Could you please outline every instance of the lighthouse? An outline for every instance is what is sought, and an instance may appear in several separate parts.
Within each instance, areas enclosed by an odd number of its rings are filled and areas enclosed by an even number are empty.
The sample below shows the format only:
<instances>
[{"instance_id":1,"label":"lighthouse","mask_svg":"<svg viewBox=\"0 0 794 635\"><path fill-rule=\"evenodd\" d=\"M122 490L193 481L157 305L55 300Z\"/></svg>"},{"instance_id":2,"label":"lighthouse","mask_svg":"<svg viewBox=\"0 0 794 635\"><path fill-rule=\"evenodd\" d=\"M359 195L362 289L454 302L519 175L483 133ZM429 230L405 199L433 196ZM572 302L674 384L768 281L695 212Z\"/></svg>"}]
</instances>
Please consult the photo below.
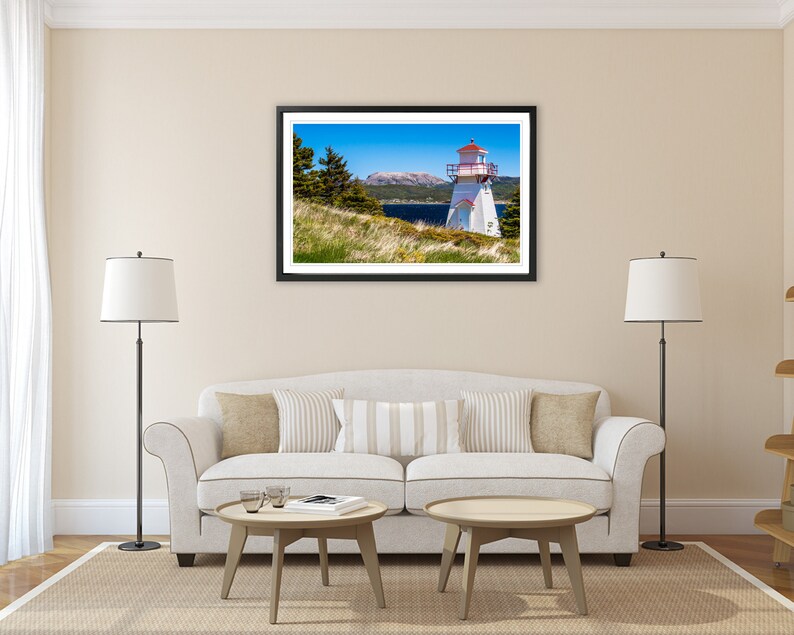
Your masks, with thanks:
<instances>
[{"instance_id":1,"label":"lighthouse","mask_svg":"<svg viewBox=\"0 0 794 635\"><path fill-rule=\"evenodd\" d=\"M447 228L463 230L497 237L501 235L491 186L498 174L498 166L486 160L487 150L475 144L473 137L470 143L457 150L459 162L455 164L447 164L447 176L454 182L454 187L446 224Z\"/></svg>"}]
</instances>

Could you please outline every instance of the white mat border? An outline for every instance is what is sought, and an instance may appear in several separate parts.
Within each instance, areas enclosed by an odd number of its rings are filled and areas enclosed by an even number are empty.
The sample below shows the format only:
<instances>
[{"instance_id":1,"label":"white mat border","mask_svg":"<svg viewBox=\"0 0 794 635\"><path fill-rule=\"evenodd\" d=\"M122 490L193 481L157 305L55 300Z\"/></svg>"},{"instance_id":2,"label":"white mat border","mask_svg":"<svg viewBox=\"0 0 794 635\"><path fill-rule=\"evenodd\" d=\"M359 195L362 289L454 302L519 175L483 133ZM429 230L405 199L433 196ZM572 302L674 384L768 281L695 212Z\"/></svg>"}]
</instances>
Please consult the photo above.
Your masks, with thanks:
<instances>
[{"instance_id":1,"label":"white mat border","mask_svg":"<svg viewBox=\"0 0 794 635\"><path fill-rule=\"evenodd\" d=\"M794 602L783 595L732 561L701 541L683 541L683 544L694 545L699 547L714 558L733 571L791 611L794 612Z\"/></svg>"},{"instance_id":2,"label":"white mat border","mask_svg":"<svg viewBox=\"0 0 794 635\"><path fill-rule=\"evenodd\" d=\"M0 622L4 619L50 587L74 571L102 551L111 546L117 546L123 543L120 541L107 541L99 544L88 552L50 577L4 608L0 610ZM160 543L164 546L170 546L170 543Z\"/></svg>"},{"instance_id":3,"label":"white mat border","mask_svg":"<svg viewBox=\"0 0 794 635\"><path fill-rule=\"evenodd\" d=\"M71 573L86 562L108 547L120 545L122 543L109 541L101 543L85 554L4 608L0 610L0 621L7 617L47 589ZM701 541L681 541L686 545L697 546L725 566L789 610L794 612L794 601L789 599L732 561ZM170 543L162 543L163 546L170 546Z\"/></svg>"}]
</instances>

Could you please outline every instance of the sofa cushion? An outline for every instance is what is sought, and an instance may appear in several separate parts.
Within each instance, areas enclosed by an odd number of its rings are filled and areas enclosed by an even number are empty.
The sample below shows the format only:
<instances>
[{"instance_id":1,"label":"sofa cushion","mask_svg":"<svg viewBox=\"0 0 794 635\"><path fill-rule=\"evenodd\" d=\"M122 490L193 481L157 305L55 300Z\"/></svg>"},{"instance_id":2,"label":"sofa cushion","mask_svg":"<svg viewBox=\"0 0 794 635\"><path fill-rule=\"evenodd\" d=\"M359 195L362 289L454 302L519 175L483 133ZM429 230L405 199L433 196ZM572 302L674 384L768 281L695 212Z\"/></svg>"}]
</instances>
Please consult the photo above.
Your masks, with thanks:
<instances>
[{"instance_id":1,"label":"sofa cushion","mask_svg":"<svg viewBox=\"0 0 794 635\"><path fill-rule=\"evenodd\" d=\"M612 483L606 472L589 461L568 455L529 453L464 453L421 457L409 463L406 469L406 508L411 513L423 515L423 506L431 501L464 496L505 495L538 496L577 500L591 504L601 513L610 509L612 502Z\"/></svg>"},{"instance_id":2,"label":"sofa cushion","mask_svg":"<svg viewBox=\"0 0 794 635\"><path fill-rule=\"evenodd\" d=\"M216 397L220 405L223 417L221 458L228 458L239 455L254 453L273 453L278 451L279 443L279 422L277 405L272 394L251 395L217 392Z\"/></svg>"},{"instance_id":3,"label":"sofa cushion","mask_svg":"<svg viewBox=\"0 0 794 635\"><path fill-rule=\"evenodd\" d=\"M291 496L304 496L318 493L361 496L370 500L379 500L388 507L388 514L396 514L404 509L404 472L400 463L388 457L369 455L337 453L276 453L272 454L251 454L236 456L223 460L207 469L200 477L197 490L198 505L202 511L211 512L220 504L239 499L240 490L255 489L264 490L267 485L285 484L291 487Z\"/></svg>"},{"instance_id":4,"label":"sofa cushion","mask_svg":"<svg viewBox=\"0 0 794 635\"><path fill-rule=\"evenodd\" d=\"M276 389L272 392L279 410L279 432L280 438L279 453L328 452L332 451L339 431L339 425L332 406L332 399L342 399L344 391L342 388L313 392L300 392Z\"/></svg>"},{"instance_id":5,"label":"sofa cushion","mask_svg":"<svg viewBox=\"0 0 794 635\"><path fill-rule=\"evenodd\" d=\"M590 460L593 456L592 446L593 424L596 405L600 392L596 391L587 393L562 395L534 392L532 398L530 427L533 450L536 452L564 454Z\"/></svg>"},{"instance_id":6,"label":"sofa cushion","mask_svg":"<svg viewBox=\"0 0 794 635\"><path fill-rule=\"evenodd\" d=\"M464 427L465 437L464 444L466 452L512 452L521 453L533 451L530 434L530 426L531 390L491 393L462 390L461 394L464 400Z\"/></svg>"},{"instance_id":7,"label":"sofa cushion","mask_svg":"<svg viewBox=\"0 0 794 635\"><path fill-rule=\"evenodd\" d=\"M417 402L382 402L365 400L333 399L333 406L342 427L334 449L339 452L373 454L392 457L398 460L414 457L444 453L461 452L459 434L462 406L462 401L456 400Z\"/></svg>"}]
</instances>

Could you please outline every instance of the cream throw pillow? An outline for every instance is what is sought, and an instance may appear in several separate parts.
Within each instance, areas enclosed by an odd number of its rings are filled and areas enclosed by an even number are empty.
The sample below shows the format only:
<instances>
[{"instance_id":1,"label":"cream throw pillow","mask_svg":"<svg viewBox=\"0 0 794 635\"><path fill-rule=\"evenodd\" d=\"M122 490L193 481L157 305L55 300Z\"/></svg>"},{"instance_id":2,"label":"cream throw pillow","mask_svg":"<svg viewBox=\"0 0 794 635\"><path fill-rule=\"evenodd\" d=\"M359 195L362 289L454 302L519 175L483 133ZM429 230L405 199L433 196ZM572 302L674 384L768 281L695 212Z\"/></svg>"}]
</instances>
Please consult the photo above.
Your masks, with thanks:
<instances>
[{"instance_id":1,"label":"cream throw pillow","mask_svg":"<svg viewBox=\"0 0 794 635\"><path fill-rule=\"evenodd\" d=\"M374 454L396 458L425 456L429 455L460 452L459 429L463 401L456 400L419 402L382 402L346 399L335 399L332 404L342 427L334 449L339 452Z\"/></svg>"},{"instance_id":2,"label":"cream throw pillow","mask_svg":"<svg viewBox=\"0 0 794 635\"><path fill-rule=\"evenodd\" d=\"M493 393L462 391L464 406L465 452L506 452L525 453L533 451L530 433L530 424L531 390Z\"/></svg>"},{"instance_id":3,"label":"cream throw pillow","mask_svg":"<svg viewBox=\"0 0 794 635\"><path fill-rule=\"evenodd\" d=\"M564 454L592 460L592 439L595 411L600 392L596 391L588 393L559 395L535 392L532 397L531 430L532 443L536 452Z\"/></svg>"},{"instance_id":4,"label":"cream throw pillow","mask_svg":"<svg viewBox=\"0 0 794 635\"><path fill-rule=\"evenodd\" d=\"M222 459L244 454L259 453L273 453L278 451L279 441L279 424L278 409L272 394L249 395L217 392L215 394L222 412Z\"/></svg>"},{"instance_id":5,"label":"cream throw pillow","mask_svg":"<svg viewBox=\"0 0 794 635\"><path fill-rule=\"evenodd\" d=\"M273 394L278 406L280 437L279 453L312 452L331 452L339 432L339 425L334 412L332 400L343 398L343 389L339 389L305 393L274 389Z\"/></svg>"}]
</instances>

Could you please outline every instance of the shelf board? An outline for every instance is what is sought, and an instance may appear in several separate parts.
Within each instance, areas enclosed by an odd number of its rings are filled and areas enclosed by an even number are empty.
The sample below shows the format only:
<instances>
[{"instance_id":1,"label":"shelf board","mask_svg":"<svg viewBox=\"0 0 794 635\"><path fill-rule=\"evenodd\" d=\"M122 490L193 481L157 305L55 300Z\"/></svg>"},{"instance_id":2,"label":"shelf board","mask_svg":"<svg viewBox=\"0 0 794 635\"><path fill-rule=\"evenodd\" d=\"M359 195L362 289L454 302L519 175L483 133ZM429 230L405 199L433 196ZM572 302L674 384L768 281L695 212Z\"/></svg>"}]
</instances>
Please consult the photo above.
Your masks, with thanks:
<instances>
[{"instance_id":1,"label":"shelf board","mask_svg":"<svg viewBox=\"0 0 794 635\"><path fill-rule=\"evenodd\" d=\"M765 444L765 450L771 453L779 455L789 459L794 460L794 434L781 434L777 435L774 435L768 438Z\"/></svg>"},{"instance_id":2,"label":"shelf board","mask_svg":"<svg viewBox=\"0 0 794 635\"><path fill-rule=\"evenodd\" d=\"M794 302L794 287L790 287L787 291L785 297L785 301L788 302Z\"/></svg>"},{"instance_id":3,"label":"shelf board","mask_svg":"<svg viewBox=\"0 0 794 635\"><path fill-rule=\"evenodd\" d=\"M762 530L776 539L789 545L794 547L794 532L784 529L782 525L782 511L779 509L769 509L758 512L755 517L754 524L757 528Z\"/></svg>"},{"instance_id":4,"label":"shelf board","mask_svg":"<svg viewBox=\"0 0 794 635\"><path fill-rule=\"evenodd\" d=\"M774 374L778 377L790 378L794 378L794 360L782 360L777 366Z\"/></svg>"}]
</instances>

